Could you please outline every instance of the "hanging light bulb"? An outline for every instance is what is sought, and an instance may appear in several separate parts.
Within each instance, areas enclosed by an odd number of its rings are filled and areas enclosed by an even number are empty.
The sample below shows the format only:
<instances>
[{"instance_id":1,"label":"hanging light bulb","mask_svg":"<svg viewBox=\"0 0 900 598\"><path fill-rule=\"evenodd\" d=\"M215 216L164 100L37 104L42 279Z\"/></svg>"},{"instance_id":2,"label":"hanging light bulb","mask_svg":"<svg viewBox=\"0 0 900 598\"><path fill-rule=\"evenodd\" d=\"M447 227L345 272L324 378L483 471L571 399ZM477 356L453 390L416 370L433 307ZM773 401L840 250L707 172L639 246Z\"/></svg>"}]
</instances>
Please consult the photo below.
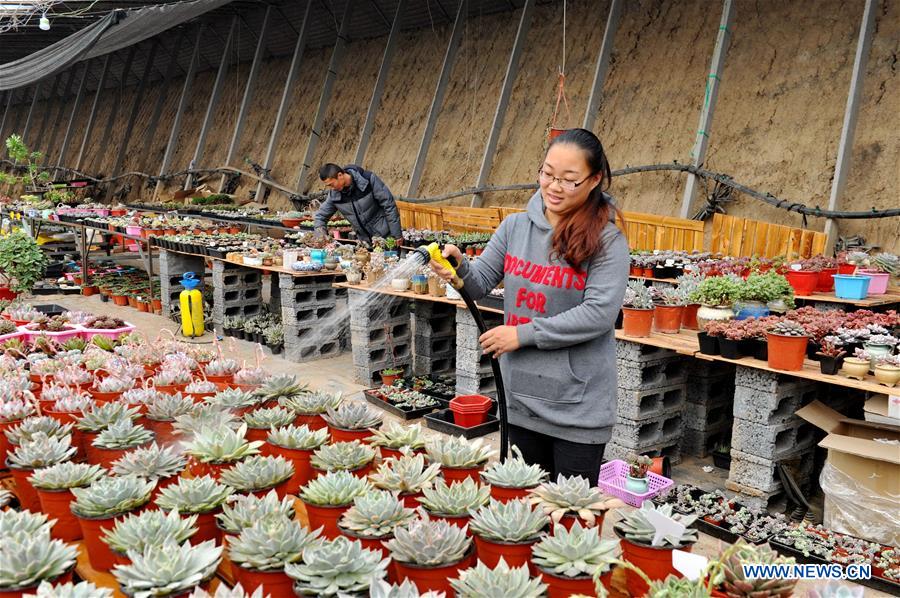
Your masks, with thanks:
<instances>
[{"instance_id":1,"label":"hanging light bulb","mask_svg":"<svg viewBox=\"0 0 900 598\"><path fill-rule=\"evenodd\" d=\"M39 21L39 28L44 31L50 30L50 22L45 12L41 17Z\"/></svg>"}]
</instances>

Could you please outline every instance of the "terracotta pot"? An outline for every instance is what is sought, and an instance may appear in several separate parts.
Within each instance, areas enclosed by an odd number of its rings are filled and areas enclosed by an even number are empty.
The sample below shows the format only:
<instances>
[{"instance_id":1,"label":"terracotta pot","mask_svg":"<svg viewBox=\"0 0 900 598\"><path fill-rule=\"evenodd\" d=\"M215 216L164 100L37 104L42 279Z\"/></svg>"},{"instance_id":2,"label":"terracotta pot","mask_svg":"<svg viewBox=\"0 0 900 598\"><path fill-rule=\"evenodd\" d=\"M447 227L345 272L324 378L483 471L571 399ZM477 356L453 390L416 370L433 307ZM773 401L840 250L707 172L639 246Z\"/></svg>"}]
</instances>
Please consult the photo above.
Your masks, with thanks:
<instances>
[{"instance_id":1,"label":"terracotta pot","mask_svg":"<svg viewBox=\"0 0 900 598\"><path fill-rule=\"evenodd\" d=\"M392 374L394 375L381 374L382 384L388 386L392 386L395 381L402 376L399 374Z\"/></svg>"},{"instance_id":2,"label":"terracotta pot","mask_svg":"<svg viewBox=\"0 0 900 598\"><path fill-rule=\"evenodd\" d=\"M119 295L113 295L112 298L115 305L120 306L128 306L128 297Z\"/></svg>"},{"instance_id":3,"label":"terracotta pot","mask_svg":"<svg viewBox=\"0 0 900 598\"><path fill-rule=\"evenodd\" d=\"M819 280L819 272L813 271L801 271L789 270L785 275L789 283L794 289L796 296L811 296L816 290Z\"/></svg>"},{"instance_id":4,"label":"terracotta pot","mask_svg":"<svg viewBox=\"0 0 900 598\"><path fill-rule=\"evenodd\" d=\"M233 374L226 374L228 375L215 376L211 375L207 375L207 380L216 383L229 384L229 385L233 384L233 380L234 376Z\"/></svg>"},{"instance_id":5,"label":"terracotta pot","mask_svg":"<svg viewBox=\"0 0 900 598\"><path fill-rule=\"evenodd\" d=\"M699 304L690 304L685 306L682 315L682 320L681 327L688 330L699 330L699 326L697 318L697 313L700 306Z\"/></svg>"},{"instance_id":6,"label":"terracotta pot","mask_svg":"<svg viewBox=\"0 0 900 598\"><path fill-rule=\"evenodd\" d=\"M174 429L174 421L154 420L149 418L145 418L144 423L145 427L154 432L156 442L161 446L177 439L180 435Z\"/></svg>"},{"instance_id":7,"label":"terracotta pot","mask_svg":"<svg viewBox=\"0 0 900 598\"><path fill-rule=\"evenodd\" d=\"M622 559L640 568L652 581L665 579L669 575L683 576L675 570L672 564L672 552L674 548L670 547L660 548L636 544L624 538L622 533L616 527L615 532L620 538L620 542L623 552ZM638 575L631 571L626 571L626 585L632 596L642 596L648 591L648 586ZM693 543L678 549L688 552L692 551Z\"/></svg>"},{"instance_id":8,"label":"terracotta pot","mask_svg":"<svg viewBox=\"0 0 900 598\"><path fill-rule=\"evenodd\" d=\"M289 460L294 465L294 474L285 487L286 494L296 495L301 487L304 486L317 475L310 464L310 460L314 450L291 449L268 443L262 446L263 452L271 456L280 455Z\"/></svg>"},{"instance_id":9,"label":"terracotta pot","mask_svg":"<svg viewBox=\"0 0 900 598\"><path fill-rule=\"evenodd\" d=\"M768 353L768 366L773 369L788 371L797 371L802 369L804 360L806 356L808 337L799 337L785 336L767 333Z\"/></svg>"},{"instance_id":10,"label":"terracotta pot","mask_svg":"<svg viewBox=\"0 0 900 598\"><path fill-rule=\"evenodd\" d=\"M40 510L46 514L48 518L57 520L51 529L52 537L68 542L76 541L82 538L81 527L76 517L71 513L70 503L74 500L74 496L69 489L57 490L45 490L36 488L40 503Z\"/></svg>"},{"instance_id":11,"label":"terracotta pot","mask_svg":"<svg viewBox=\"0 0 900 598\"><path fill-rule=\"evenodd\" d=\"M680 330L683 317L684 306L675 306L657 305L653 317L653 330L657 332L668 334L677 334Z\"/></svg>"},{"instance_id":12,"label":"terracotta pot","mask_svg":"<svg viewBox=\"0 0 900 598\"><path fill-rule=\"evenodd\" d=\"M41 510L41 505L39 497L35 489L27 478L33 474L34 469L25 469L12 466L7 459L7 465L11 471L13 479L15 480L15 493L23 510L28 510L36 513Z\"/></svg>"},{"instance_id":13,"label":"terracotta pot","mask_svg":"<svg viewBox=\"0 0 900 598\"><path fill-rule=\"evenodd\" d=\"M449 581L458 577L459 571L472 567L475 563L474 550L470 549L459 561L447 565L436 567L426 567L394 560L397 570L398 580L401 584L404 580L408 579L415 584L420 593L424 593L430 591L445 592L447 596L454 596L455 594Z\"/></svg>"},{"instance_id":14,"label":"terracotta pot","mask_svg":"<svg viewBox=\"0 0 900 598\"><path fill-rule=\"evenodd\" d=\"M626 307L622 307L623 317L622 331L625 336L640 338L645 338L650 336L654 317L654 309L637 309Z\"/></svg>"},{"instance_id":15,"label":"terracotta pot","mask_svg":"<svg viewBox=\"0 0 900 598\"><path fill-rule=\"evenodd\" d=\"M368 439L371 435L371 433L368 429L360 430L347 430L328 425L328 427L333 443L342 442L351 442L355 440L358 440L364 443L369 443Z\"/></svg>"},{"instance_id":16,"label":"terracotta pot","mask_svg":"<svg viewBox=\"0 0 900 598\"><path fill-rule=\"evenodd\" d=\"M501 502L506 502L527 497L532 488L511 488L495 485L490 485L490 493L492 498Z\"/></svg>"},{"instance_id":17,"label":"terracotta pot","mask_svg":"<svg viewBox=\"0 0 900 598\"><path fill-rule=\"evenodd\" d=\"M88 297L97 294L98 290L99 289L95 286L86 286L82 287L82 293L83 295Z\"/></svg>"},{"instance_id":18,"label":"terracotta pot","mask_svg":"<svg viewBox=\"0 0 900 598\"><path fill-rule=\"evenodd\" d=\"M240 583L243 588L248 594L254 592L257 587L262 587L264 596L267 594L273 597L289 597L294 595L293 588L293 580L285 574L283 570L263 571L253 570L234 564L232 568L237 582Z\"/></svg>"},{"instance_id":19,"label":"terracotta pot","mask_svg":"<svg viewBox=\"0 0 900 598\"><path fill-rule=\"evenodd\" d=\"M472 478L476 483L481 483L480 474L484 468L485 464L481 464L477 466L469 468L460 468L441 466L441 472L448 486L449 485L457 481L463 481L467 478Z\"/></svg>"},{"instance_id":20,"label":"terracotta pot","mask_svg":"<svg viewBox=\"0 0 900 598\"><path fill-rule=\"evenodd\" d=\"M108 572L115 563L113 552L101 538L105 530L111 530L118 520L122 519L127 513L116 516L103 518L85 518L75 515L81 528L84 546L92 568L102 572Z\"/></svg>"},{"instance_id":21,"label":"terracotta pot","mask_svg":"<svg viewBox=\"0 0 900 598\"><path fill-rule=\"evenodd\" d=\"M539 539L519 543L499 542L483 538L475 534L474 538L478 560L482 561L485 565L492 569L496 567L501 557L502 557L510 568L517 568L527 564L533 576L536 572L531 560L532 554L532 547Z\"/></svg>"},{"instance_id":22,"label":"terracotta pot","mask_svg":"<svg viewBox=\"0 0 900 598\"><path fill-rule=\"evenodd\" d=\"M578 576L573 578L558 575L545 569L539 568L539 573L544 583L547 584L547 598L568 598L569 596L579 594L587 596L597 596L594 582L592 577L587 575ZM601 582L608 591L611 586L612 571L611 570L601 576Z\"/></svg>"},{"instance_id":23,"label":"terracotta pot","mask_svg":"<svg viewBox=\"0 0 900 598\"><path fill-rule=\"evenodd\" d=\"M307 512L310 529L315 530L322 526L323 530L322 536L332 540L342 534L338 526L338 521L342 516L352 505L350 504L342 506L320 506L311 504L303 501Z\"/></svg>"},{"instance_id":24,"label":"terracotta pot","mask_svg":"<svg viewBox=\"0 0 900 598\"><path fill-rule=\"evenodd\" d=\"M223 532L217 525L216 515L221 512L221 508L217 508L213 510L203 513L198 513L197 521L196 525L198 530L190 539L191 545L196 545L204 541L210 540L214 540L217 544L221 544ZM185 513L182 518L187 518L191 513Z\"/></svg>"}]
</instances>

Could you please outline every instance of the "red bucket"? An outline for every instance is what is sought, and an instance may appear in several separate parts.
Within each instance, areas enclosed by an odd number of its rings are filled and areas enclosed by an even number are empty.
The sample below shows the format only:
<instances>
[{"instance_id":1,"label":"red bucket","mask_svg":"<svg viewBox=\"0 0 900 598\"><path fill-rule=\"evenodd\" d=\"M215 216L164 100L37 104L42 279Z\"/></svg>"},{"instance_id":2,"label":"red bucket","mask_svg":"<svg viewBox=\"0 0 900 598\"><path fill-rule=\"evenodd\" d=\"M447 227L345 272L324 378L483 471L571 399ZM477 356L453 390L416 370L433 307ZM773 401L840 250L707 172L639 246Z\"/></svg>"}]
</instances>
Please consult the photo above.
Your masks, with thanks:
<instances>
[{"instance_id":1,"label":"red bucket","mask_svg":"<svg viewBox=\"0 0 900 598\"><path fill-rule=\"evenodd\" d=\"M484 423L493 401L488 397L480 395L463 395L455 398L450 401L450 409L454 416L454 423L459 426L464 427L473 427Z\"/></svg>"}]
</instances>

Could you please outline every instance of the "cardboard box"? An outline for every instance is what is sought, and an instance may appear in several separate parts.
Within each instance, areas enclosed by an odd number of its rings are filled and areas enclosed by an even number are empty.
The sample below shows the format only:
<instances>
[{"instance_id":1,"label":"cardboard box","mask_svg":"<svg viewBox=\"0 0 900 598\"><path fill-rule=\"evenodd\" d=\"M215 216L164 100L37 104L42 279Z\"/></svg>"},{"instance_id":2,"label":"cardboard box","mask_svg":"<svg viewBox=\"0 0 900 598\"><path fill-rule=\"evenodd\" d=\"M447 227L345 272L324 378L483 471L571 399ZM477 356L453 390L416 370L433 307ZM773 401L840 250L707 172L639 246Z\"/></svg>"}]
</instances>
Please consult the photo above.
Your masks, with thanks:
<instances>
[{"instance_id":1,"label":"cardboard box","mask_svg":"<svg viewBox=\"0 0 900 598\"><path fill-rule=\"evenodd\" d=\"M873 395L865 404L864 409L865 420L869 422L893 425L900 425L900 414L895 415L891 413L889 399L888 395L878 394L880 395ZM900 402L900 397L889 397L896 402Z\"/></svg>"}]
</instances>

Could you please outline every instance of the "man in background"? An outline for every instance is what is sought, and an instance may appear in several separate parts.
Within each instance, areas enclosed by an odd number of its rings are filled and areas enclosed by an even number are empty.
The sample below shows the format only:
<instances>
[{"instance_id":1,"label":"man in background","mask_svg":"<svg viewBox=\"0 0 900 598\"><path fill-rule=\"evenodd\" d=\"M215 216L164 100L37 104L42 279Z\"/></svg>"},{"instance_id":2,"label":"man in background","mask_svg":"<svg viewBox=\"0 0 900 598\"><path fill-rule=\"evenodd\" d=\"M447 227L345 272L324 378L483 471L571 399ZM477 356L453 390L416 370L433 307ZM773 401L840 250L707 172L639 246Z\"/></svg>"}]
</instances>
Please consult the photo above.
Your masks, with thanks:
<instances>
[{"instance_id":1,"label":"man in background","mask_svg":"<svg viewBox=\"0 0 900 598\"><path fill-rule=\"evenodd\" d=\"M399 212L393 195L384 182L373 173L355 165L343 167L328 162L319 169L319 178L329 190L327 196L314 216L314 227L317 234L323 235L327 234L327 224L334 212L339 212L349 222L356 233L358 239L370 244L373 237L393 237L399 241L403 238Z\"/></svg>"}]
</instances>

